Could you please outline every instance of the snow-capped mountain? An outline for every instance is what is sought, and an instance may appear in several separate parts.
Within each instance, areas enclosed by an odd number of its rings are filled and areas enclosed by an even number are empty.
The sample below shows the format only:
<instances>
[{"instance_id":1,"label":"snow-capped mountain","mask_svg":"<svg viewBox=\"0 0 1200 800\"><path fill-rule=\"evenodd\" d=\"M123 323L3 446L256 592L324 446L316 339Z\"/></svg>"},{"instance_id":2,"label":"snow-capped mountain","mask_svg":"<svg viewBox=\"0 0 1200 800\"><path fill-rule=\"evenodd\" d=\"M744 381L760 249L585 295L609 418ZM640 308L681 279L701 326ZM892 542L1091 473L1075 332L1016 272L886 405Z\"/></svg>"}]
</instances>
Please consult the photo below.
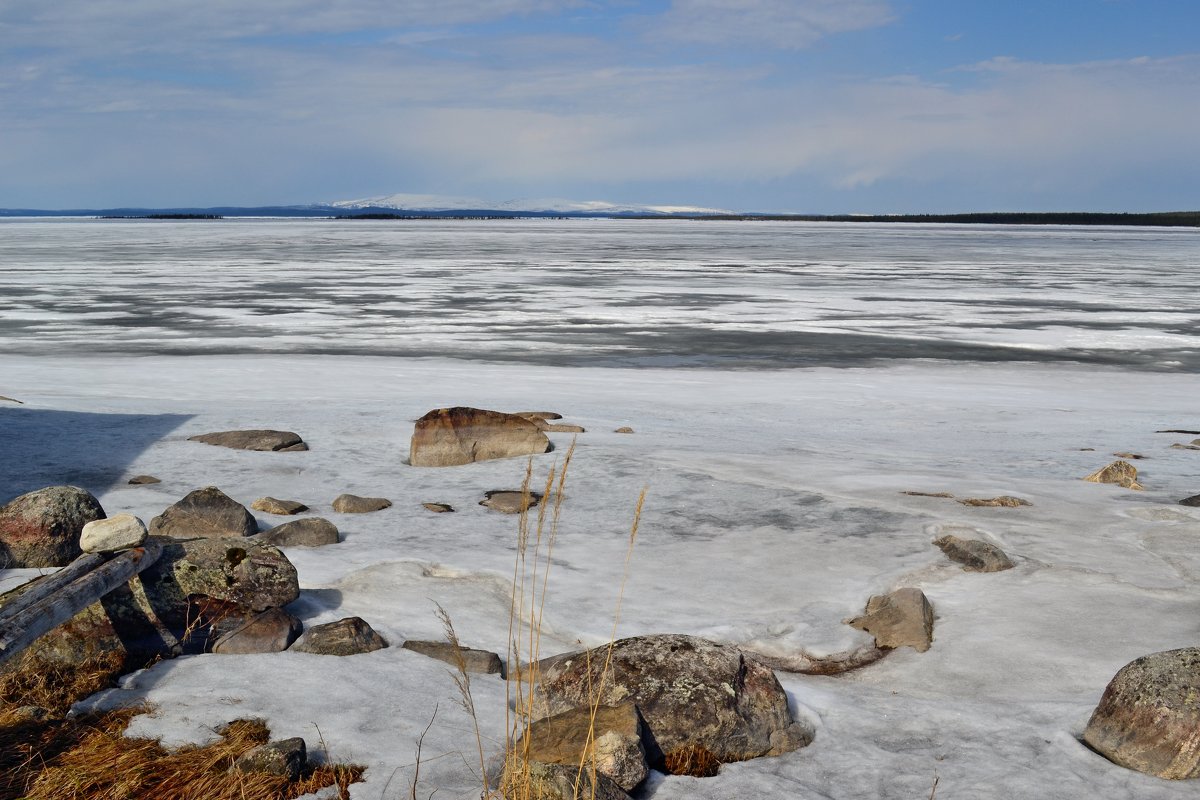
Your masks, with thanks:
<instances>
[{"instance_id":1,"label":"snow-capped mountain","mask_svg":"<svg viewBox=\"0 0 1200 800\"><path fill-rule=\"evenodd\" d=\"M732 214L736 212L719 209L689 206L620 204L600 200L580 201L558 198L517 199L501 201L464 197L401 193L390 195L330 202L331 207L346 209L383 208L419 212L478 211L488 210L510 213L549 213L615 215L643 214L688 215Z\"/></svg>"}]
</instances>

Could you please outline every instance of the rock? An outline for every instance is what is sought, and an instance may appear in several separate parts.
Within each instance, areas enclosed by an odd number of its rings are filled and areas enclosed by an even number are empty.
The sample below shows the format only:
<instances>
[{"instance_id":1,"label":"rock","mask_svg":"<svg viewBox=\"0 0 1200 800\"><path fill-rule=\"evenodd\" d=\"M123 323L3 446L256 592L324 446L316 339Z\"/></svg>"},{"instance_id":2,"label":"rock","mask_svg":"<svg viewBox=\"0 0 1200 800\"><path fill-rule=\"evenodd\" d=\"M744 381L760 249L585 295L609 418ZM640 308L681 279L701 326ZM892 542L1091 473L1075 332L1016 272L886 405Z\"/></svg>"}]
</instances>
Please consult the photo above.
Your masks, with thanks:
<instances>
[{"instance_id":1,"label":"rock","mask_svg":"<svg viewBox=\"0 0 1200 800\"><path fill-rule=\"evenodd\" d=\"M979 540L962 539L952 535L945 535L933 541L950 560L963 565L964 570L975 572L996 572L1011 569L1014 565L1003 551L991 543Z\"/></svg>"},{"instance_id":2,"label":"rock","mask_svg":"<svg viewBox=\"0 0 1200 800\"><path fill-rule=\"evenodd\" d=\"M254 747L236 759L232 769L243 772L262 773L286 777L289 782L297 781L307 764L306 744L303 738L295 737Z\"/></svg>"},{"instance_id":3,"label":"rock","mask_svg":"<svg viewBox=\"0 0 1200 800\"><path fill-rule=\"evenodd\" d=\"M514 748L515 752L523 754L529 761L575 767L582 763L589 770L593 759L597 771L611 780L627 793L643 782L649 771L642 739L642 723L636 707L632 702L615 706L599 705L593 721L590 707L585 706L533 722L526 730Z\"/></svg>"},{"instance_id":4,"label":"rock","mask_svg":"<svg viewBox=\"0 0 1200 800\"><path fill-rule=\"evenodd\" d=\"M1196 430L1182 429L1167 429L1155 431L1157 433L1176 433L1194 435L1200 435L1200 431Z\"/></svg>"},{"instance_id":5,"label":"rock","mask_svg":"<svg viewBox=\"0 0 1200 800\"><path fill-rule=\"evenodd\" d=\"M24 705L8 711L6 715L5 726L10 728L21 725L30 725L42 723L49 721L53 715L50 709L35 705Z\"/></svg>"},{"instance_id":6,"label":"rock","mask_svg":"<svg viewBox=\"0 0 1200 800\"><path fill-rule=\"evenodd\" d=\"M596 773L594 783L591 769L574 766L525 762L518 758L506 760L499 796L532 800L631 800L630 796L603 774Z\"/></svg>"},{"instance_id":7,"label":"rock","mask_svg":"<svg viewBox=\"0 0 1200 800\"><path fill-rule=\"evenodd\" d=\"M814 732L791 719L786 695L772 671L735 647L689 636L669 634L624 639L613 643L609 675L600 680L609 647L603 646L586 653L569 654L540 662L541 682L535 693L535 717L543 718L588 705L596 687L602 687L595 701L611 706L630 701L637 705L645 725L644 744L650 766L661 769L675 752L700 747L723 763L788 752L809 744Z\"/></svg>"},{"instance_id":8,"label":"rock","mask_svg":"<svg viewBox=\"0 0 1200 800\"><path fill-rule=\"evenodd\" d=\"M235 449L259 451L305 451L309 449L299 435L289 431L267 430L236 430L232 431L217 432L192 436L187 440Z\"/></svg>"},{"instance_id":9,"label":"rock","mask_svg":"<svg viewBox=\"0 0 1200 800\"><path fill-rule=\"evenodd\" d=\"M614 431L615 433L628 434L633 434L635 430L631 427L627 426L623 426L618 428Z\"/></svg>"},{"instance_id":10,"label":"rock","mask_svg":"<svg viewBox=\"0 0 1200 800\"><path fill-rule=\"evenodd\" d=\"M0 508L0 569L55 567L65 566L81 554L79 540L83 527L89 522L105 518L105 513L95 497L83 489L70 486L52 486L19 496Z\"/></svg>"},{"instance_id":11,"label":"rock","mask_svg":"<svg viewBox=\"0 0 1200 800\"><path fill-rule=\"evenodd\" d=\"M514 412L514 415L531 420L557 420L562 419L562 415L556 412L544 411L522 411L520 412Z\"/></svg>"},{"instance_id":12,"label":"rock","mask_svg":"<svg viewBox=\"0 0 1200 800\"><path fill-rule=\"evenodd\" d=\"M218 638L212 648L212 652L220 654L246 654L280 652L287 649L302 633L302 624L298 619L280 608L271 608L247 619Z\"/></svg>"},{"instance_id":13,"label":"rock","mask_svg":"<svg viewBox=\"0 0 1200 800\"><path fill-rule=\"evenodd\" d=\"M340 513L370 513L392 507L391 501L385 498L373 497L363 497L350 494L341 494L332 503L333 510Z\"/></svg>"},{"instance_id":14,"label":"rock","mask_svg":"<svg viewBox=\"0 0 1200 800\"><path fill-rule=\"evenodd\" d=\"M157 539L164 549L158 560L140 574L140 586L154 611L167 625L182 626L192 621L195 598L202 596L227 603L246 612L258 612L288 604L299 596L297 573L293 565L277 548L252 539L228 537L185 540Z\"/></svg>"},{"instance_id":15,"label":"rock","mask_svg":"<svg viewBox=\"0 0 1200 800\"><path fill-rule=\"evenodd\" d=\"M1116 452L1112 455L1120 459L1139 460L1144 459L1145 455L1129 452Z\"/></svg>"},{"instance_id":16,"label":"rock","mask_svg":"<svg viewBox=\"0 0 1200 800\"><path fill-rule=\"evenodd\" d=\"M847 624L873 635L878 648L896 648L909 645L919 652L926 652L931 645L934 617L933 610L923 592L916 588L901 588L886 595L874 596L869 599L864 615L847 621Z\"/></svg>"},{"instance_id":17,"label":"rock","mask_svg":"<svg viewBox=\"0 0 1200 800\"><path fill-rule=\"evenodd\" d=\"M149 532L153 535L177 538L216 538L250 536L257 532L258 526L253 516L245 507L233 500L216 487L211 486L191 492L151 521Z\"/></svg>"},{"instance_id":18,"label":"rock","mask_svg":"<svg viewBox=\"0 0 1200 800\"><path fill-rule=\"evenodd\" d=\"M150 475L139 475L132 478L127 483L131 485L145 485L161 483L161 479Z\"/></svg>"},{"instance_id":19,"label":"rock","mask_svg":"<svg viewBox=\"0 0 1200 800\"><path fill-rule=\"evenodd\" d=\"M423 502L422 507L434 513L451 513L456 510L448 504L435 502Z\"/></svg>"},{"instance_id":20,"label":"rock","mask_svg":"<svg viewBox=\"0 0 1200 800\"><path fill-rule=\"evenodd\" d=\"M954 494L947 492L927 492L923 491L907 490L900 493L909 496L915 496L937 498L953 498Z\"/></svg>"},{"instance_id":21,"label":"rock","mask_svg":"<svg viewBox=\"0 0 1200 800\"><path fill-rule=\"evenodd\" d=\"M1200 440L1194 440L1191 444L1175 443L1171 445L1171 449L1192 450L1200 450Z\"/></svg>"},{"instance_id":22,"label":"rock","mask_svg":"<svg viewBox=\"0 0 1200 800\"><path fill-rule=\"evenodd\" d=\"M516 415L465 407L435 409L416 421L410 447L410 465L431 467L452 466L486 460L540 454L553 449L550 440L530 420Z\"/></svg>"},{"instance_id":23,"label":"rock","mask_svg":"<svg viewBox=\"0 0 1200 800\"><path fill-rule=\"evenodd\" d=\"M485 493L485 499L478 504L499 512L507 514L519 514L526 508L531 509L537 506L542 500L542 494L535 492L529 492L528 499L522 491L508 490L493 490Z\"/></svg>"},{"instance_id":24,"label":"rock","mask_svg":"<svg viewBox=\"0 0 1200 800\"><path fill-rule=\"evenodd\" d=\"M305 631L290 649L294 651L325 655L345 656L370 652L387 647L387 642L364 621L358 617L350 617L331 623L314 626Z\"/></svg>"},{"instance_id":25,"label":"rock","mask_svg":"<svg viewBox=\"0 0 1200 800\"><path fill-rule=\"evenodd\" d=\"M969 498L961 499L957 502L964 505L979 507L1010 507L1031 506L1030 502L1023 499L1011 496L1003 495L992 498Z\"/></svg>"},{"instance_id":26,"label":"rock","mask_svg":"<svg viewBox=\"0 0 1200 800\"><path fill-rule=\"evenodd\" d=\"M1200 507L1200 494L1190 496L1179 501L1180 505L1195 507Z\"/></svg>"},{"instance_id":27,"label":"rock","mask_svg":"<svg viewBox=\"0 0 1200 800\"><path fill-rule=\"evenodd\" d=\"M1200 778L1200 648L1192 647L1150 654L1137 659L1123 667L1108 685L1084 732L1083 740L1102 755L1121 766L1166 779Z\"/></svg>"},{"instance_id":28,"label":"rock","mask_svg":"<svg viewBox=\"0 0 1200 800\"><path fill-rule=\"evenodd\" d=\"M271 497L263 497L254 501L251 507L256 510L277 515L294 515L309 510L307 506L297 501L287 500L281 500Z\"/></svg>"},{"instance_id":29,"label":"rock","mask_svg":"<svg viewBox=\"0 0 1200 800\"><path fill-rule=\"evenodd\" d=\"M318 517L307 517L282 524L262 533L256 534L253 538L264 543L276 546L296 546L315 547L338 543L339 539L339 532L335 525L326 519Z\"/></svg>"},{"instance_id":30,"label":"rock","mask_svg":"<svg viewBox=\"0 0 1200 800\"><path fill-rule=\"evenodd\" d=\"M118 551L140 546L148 535L146 526L139 517L129 514L117 514L110 518L95 520L84 525L80 539L80 545L83 552L92 553L105 553Z\"/></svg>"},{"instance_id":31,"label":"rock","mask_svg":"<svg viewBox=\"0 0 1200 800\"><path fill-rule=\"evenodd\" d=\"M545 423L539 428L546 432L559 432L582 433L586 432L582 426L571 424L560 424Z\"/></svg>"},{"instance_id":32,"label":"rock","mask_svg":"<svg viewBox=\"0 0 1200 800\"><path fill-rule=\"evenodd\" d=\"M493 652L470 648L460 647L458 651L462 658L467 672L486 674L497 674L504 678L504 667L499 655ZM402 647L432 658L457 666L456 648L451 643L419 640L407 640Z\"/></svg>"},{"instance_id":33,"label":"rock","mask_svg":"<svg viewBox=\"0 0 1200 800\"><path fill-rule=\"evenodd\" d=\"M1136 482L1138 470L1127 462L1118 460L1082 479L1089 482L1115 484L1131 490L1143 490L1142 486Z\"/></svg>"}]
</instances>

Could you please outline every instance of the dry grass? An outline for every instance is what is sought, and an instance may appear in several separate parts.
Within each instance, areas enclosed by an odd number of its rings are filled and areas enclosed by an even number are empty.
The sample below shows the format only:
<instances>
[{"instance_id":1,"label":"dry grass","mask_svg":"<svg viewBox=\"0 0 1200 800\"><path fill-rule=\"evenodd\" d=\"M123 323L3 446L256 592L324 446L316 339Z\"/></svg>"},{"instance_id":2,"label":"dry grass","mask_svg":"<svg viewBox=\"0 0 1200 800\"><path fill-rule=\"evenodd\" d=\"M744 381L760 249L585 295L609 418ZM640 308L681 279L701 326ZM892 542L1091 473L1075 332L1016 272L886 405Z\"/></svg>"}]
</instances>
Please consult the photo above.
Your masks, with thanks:
<instances>
[{"instance_id":1,"label":"dry grass","mask_svg":"<svg viewBox=\"0 0 1200 800\"><path fill-rule=\"evenodd\" d=\"M689 745L666 754L664 760L666 773L673 775L685 775L695 777L712 777L718 774L722 762L712 753L704 747L697 745Z\"/></svg>"},{"instance_id":2,"label":"dry grass","mask_svg":"<svg viewBox=\"0 0 1200 800\"><path fill-rule=\"evenodd\" d=\"M125 659L121 654L111 653L94 656L74 666L43 661L26 652L12 669L0 675L0 726L18 708L25 706L38 706L46 709L54 715L62 715L76 702L104 689L115 686L117 677L124 671Z\"/></svg>"}]
</instances>

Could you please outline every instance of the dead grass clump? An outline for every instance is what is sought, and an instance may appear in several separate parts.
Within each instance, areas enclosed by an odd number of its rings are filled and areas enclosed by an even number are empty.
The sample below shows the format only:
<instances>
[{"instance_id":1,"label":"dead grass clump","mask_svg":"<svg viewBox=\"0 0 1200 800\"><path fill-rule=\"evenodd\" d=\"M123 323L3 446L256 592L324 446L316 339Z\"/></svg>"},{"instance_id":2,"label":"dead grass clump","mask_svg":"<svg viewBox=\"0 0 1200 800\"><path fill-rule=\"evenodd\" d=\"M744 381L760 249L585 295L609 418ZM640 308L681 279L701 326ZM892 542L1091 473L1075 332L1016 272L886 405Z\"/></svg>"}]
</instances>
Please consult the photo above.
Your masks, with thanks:
<instances>
[{"instance_id":1,"label":"dead grass clump","mask_svg":"<svg viewBox=\"0 0 1200 800\"><path fill-rule=\"evenodd\" d=\"M283 776L229 771L237 757L269 739L269 729L259 720L236 720L221 730L222 738L212 744L169 752L155 740L126 738L123 734L130 720L143 709L123 709L99 714L0 728L0 800L23 798L27 800L144 800L289 800L336 783L341 798L348 798L348 785L361 779L363 767L336 765L315 768L293 784Z\"/></svg>"},{"instance_id":2,"label":"dead grass clump","mask_svg":"<svg viewBox=\"0 0 1200 800\"><path fill-rule=\"evenodd\" d=\"M685 775L695 777L712 777L718 774L722 762L712 753L704 747L697 745L689 745L666 754L664 758L664 766L667 773L673 775Z\"/></svg>"},{"instance_id":3,"label":"dead grass clump","mask_svg":"<svg viewBox=\"0 0 1200 800\"><path fill-rule=\"evenodd\" d=\"M14 668L0 675L0 725L11 715L12 710L25 706L39 706L47 709L55 715L62 715L76 702L104 689L113 687L125 668L125 658L120 654L110 652L89 658L79 664L71 665L44 661L29 653L24 654Z\"/></svg>"}]
</instances>

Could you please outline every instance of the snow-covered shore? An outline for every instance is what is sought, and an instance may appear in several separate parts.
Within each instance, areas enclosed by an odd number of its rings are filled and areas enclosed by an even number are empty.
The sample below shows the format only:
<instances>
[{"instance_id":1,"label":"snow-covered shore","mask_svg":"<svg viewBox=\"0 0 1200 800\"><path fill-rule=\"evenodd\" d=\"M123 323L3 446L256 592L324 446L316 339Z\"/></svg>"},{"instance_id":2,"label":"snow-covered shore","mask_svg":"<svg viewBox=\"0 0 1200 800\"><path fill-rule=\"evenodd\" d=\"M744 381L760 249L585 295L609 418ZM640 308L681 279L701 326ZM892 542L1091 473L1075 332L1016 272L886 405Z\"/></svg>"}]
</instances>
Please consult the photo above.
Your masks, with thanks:
<instances>
[{"instance_id":1,"label":"snow-covered shore","mask_svg":"<svg viewBox=\"0 0 1200 800\"><path fill-rule=\"evenodd\" d=\"M485 490L518 487L526 465L521 459L434 470L405 465L412 420L435 406L471 405L502 410L551 409L584 426L569 478L547 604L544 655L607 639L635 499L644 485L649 494L617 635L686 632L776 653L837 651L869 639L841 622L860 612L868 596L903 585L922 587L937 611L934 647L922 655L906 648L861 671L835 678L780 675L798 713L817 727L815 743L790 755L725 766L716 779L667 778L652 787L654 798L926 797L937 775L939 798L1164 798L1192 796L1195 786L1140 776L1106 762L1076 740L1107 681L1119 667L1144 653L1197 644L1200 512L1175 502L1200 490L1200 452L1169 449L1190 436L1155 433L1156 429L1197 427L1194 376L1068 367L965 364L747 372L597 369L335 356L1 357L2 391L27 403L0 411L8 457L0 462L0 483L13 494L53 483L75 483L95 492L108 513L131 512L148 519L194 488L214 484L245 504L263 495L301 500L339 525L345 541L320 549L289 548L304 592L291 608L308 624L361 615L390 641L441 637L433 602L447 608L465 644L505 652L516 522L476 505ZM234 717L263 716L278 736L304 736L318 752L317 726L333 757L370 767L354 798L406 797L417 738L438 709L423 752L422 786L442 797L477 797L470 732L444 664L395 647L346 659L298 654L182 657L128 678L104 703L151 702L157 710L136 720L130 731L178 743L211 738L213 727ZM242 453L185 441L188 435L241 426L297 430L313 448L307 453ZM1017 561L1016 569L996 574L964 573L929 543L942 532L992 540ZM1119 451L1138 451L1145 493L1079 481ZM495 752L503 726L504 686L482 675L474 683L482 723ZM389 497L394 507L368 515L335 515L328 503L342 491ZM1033 503L1024 508L968 508L948 499L902 495L907 489L975 497L1014 494ZM561 457L571 436L553 433L557 451L535 459L535 476ZM137 472L158 475L161 485L126 486ZM449 502L458 513L431 514L422 501Z\"/></svg>"}]
</instances>

